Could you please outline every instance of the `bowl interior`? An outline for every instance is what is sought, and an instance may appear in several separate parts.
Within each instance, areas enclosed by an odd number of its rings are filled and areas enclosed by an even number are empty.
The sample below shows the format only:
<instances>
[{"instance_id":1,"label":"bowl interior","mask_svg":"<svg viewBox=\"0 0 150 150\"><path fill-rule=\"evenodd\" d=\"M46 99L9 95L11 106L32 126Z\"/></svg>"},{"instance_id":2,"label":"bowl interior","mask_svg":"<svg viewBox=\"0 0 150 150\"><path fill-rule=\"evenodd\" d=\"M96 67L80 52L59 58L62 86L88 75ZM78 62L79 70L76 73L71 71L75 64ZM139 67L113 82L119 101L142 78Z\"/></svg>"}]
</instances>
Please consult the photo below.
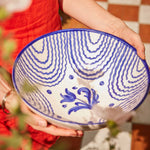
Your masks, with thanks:
<instances>
[{"instance_id":1,"label":"bowl interior","mask_svg":"<svg viewBox=\"0 0 150 150\"><path fill-rule=\"evenodd\" d=\"M27 45L19 54L15 62L13 70L13 82L16 90L24 102L35 112L41 115L52 122L59 123L65 126L66 124L70 126L84 126L104 124L105 120L103 118L95 116L94 108L107 107L105 108L111 107L112 108L119 107L124 111L128 112L138 107L143 101L148 93L150 81L149 69L145 61L140 59L137 55L135 48L134 48L123 40L109 34L103 32L87 29L71 29L69 30L62 30L44 35L36 39Z\"/></svg>"}]
</instances>

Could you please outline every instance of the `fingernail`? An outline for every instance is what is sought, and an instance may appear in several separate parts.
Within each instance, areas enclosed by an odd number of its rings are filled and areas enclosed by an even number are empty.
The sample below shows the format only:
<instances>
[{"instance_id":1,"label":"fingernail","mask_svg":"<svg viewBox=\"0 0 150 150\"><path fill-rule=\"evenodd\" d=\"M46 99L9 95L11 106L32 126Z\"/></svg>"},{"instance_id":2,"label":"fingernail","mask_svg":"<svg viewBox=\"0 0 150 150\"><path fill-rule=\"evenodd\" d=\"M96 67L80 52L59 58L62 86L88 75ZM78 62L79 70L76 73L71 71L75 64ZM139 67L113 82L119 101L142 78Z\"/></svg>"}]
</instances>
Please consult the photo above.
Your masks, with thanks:
<instances>
[{"instance_id":1,"label":"fingernail","mask_svg":"<svg viewBox=\"0 0 150 150\"><path fill-rule=\"evenodd\" d=\"M82 137L83 136L83 132L81 131L77 131L73 133L72 132L71 136L76 137Z\"/></svg>"},{"instance_id":2,"label":"fingernail","mask_svg":"<svg viewBox=\"0 0 150 150\"><path fill-rule=\"evenodd\" d=\"M77 133L71 133L70 136L75 137L77 137Z\"/></svg>"},{"instance_id":3,"label":"fingernail","mask_svg":"<svg viewBox=\"0 0 150 150\"><path fill-rule=\"evenodd\" d=\"M78 135L78 137L82 137L83 136L83 132L81 131L77 131Z\"/></svg>"},{"instance_id":4,"label":"fingernail","mask_svg":"<svg viewBox=\"0 0 150 150\"><path fill-rule=\"evenodd\" d=\"M45 121L38 121L38 125L42 127L46 127L46 125L47 125Z\"/></svg>"},{"instance_id":5,"label":"fingernail","mask_svg":"<svg viewBox=\"0 0 150 150\"><path fill-rule=\"evenodd\" d=\"M77 137L78 135L76 131L71 131L67 133L70 135L68 136Z\"/></svg>"}]
</instances>

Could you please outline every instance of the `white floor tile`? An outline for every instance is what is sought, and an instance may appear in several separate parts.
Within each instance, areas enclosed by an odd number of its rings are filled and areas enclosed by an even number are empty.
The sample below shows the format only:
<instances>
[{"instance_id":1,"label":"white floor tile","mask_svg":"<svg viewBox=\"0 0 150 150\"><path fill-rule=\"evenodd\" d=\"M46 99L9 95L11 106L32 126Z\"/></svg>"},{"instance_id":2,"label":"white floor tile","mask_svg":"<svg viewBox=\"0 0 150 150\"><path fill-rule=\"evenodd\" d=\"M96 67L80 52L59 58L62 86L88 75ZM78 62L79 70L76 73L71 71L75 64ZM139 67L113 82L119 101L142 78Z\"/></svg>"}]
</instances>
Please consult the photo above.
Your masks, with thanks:
<instances>
[{"instance_id":1,"label":"white floor tile","mask_svg":"<svg viewBox=\"0 0 150 150\"><path fill-rule=\"evenodd\" d=\"M117 4L130 5L140 5L141 4L141 0L109 0L107 1L111 4Z\"/></svg>"},{"instance_id":2,"label":"white floor tile","mask_svg":"<svg viewBox=\"0 0 150 150\"><path fill-rule=\"evenodd\" d=\"M102 7L107 10L108 8L108 3L106 2L101 2L97 1L98 4Z\"/></svg>"},{"instance_id":3,"label":"white floor tile","mask_svg":"<svg viewBox=\"0 0 150 150\"><path fill-rule=\"evenodd\" d=\"M150 5L141 5L139 11L139 23L146 24L150 24Z\"/></svg>"},{"instance_id":4,"label":"white floor tile","mask_svg":"<svg viewBox=\"0 0 150 150\"><path fill-rule=\"evenodd\" d=\"M139 23L138 22L130 21L126 21L124 22L128 25L126 26L130 26L128 27L130 28L137 33L139 33Z\"/></svg>"}]
</instances>

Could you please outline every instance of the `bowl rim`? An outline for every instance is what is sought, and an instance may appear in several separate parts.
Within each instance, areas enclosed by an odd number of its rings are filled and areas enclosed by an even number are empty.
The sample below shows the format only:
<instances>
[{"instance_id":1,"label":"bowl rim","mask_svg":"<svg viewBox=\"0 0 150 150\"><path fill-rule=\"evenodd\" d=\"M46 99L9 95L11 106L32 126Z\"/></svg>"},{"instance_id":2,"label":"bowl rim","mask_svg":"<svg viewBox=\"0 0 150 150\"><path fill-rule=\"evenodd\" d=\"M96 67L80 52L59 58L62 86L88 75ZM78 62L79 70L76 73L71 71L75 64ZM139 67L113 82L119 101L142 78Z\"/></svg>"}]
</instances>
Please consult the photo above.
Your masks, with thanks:
<instances>
[{"instance_id":1,"label":"bowl rim","mask_svg":"<svg viewBox=\"0 0 150 150\"><path fill-rule=\"evenodd\" d=\"M18 61L23 52L30 46L37 41L45 37L60 33L66 32L77 31L85 31L89 32L98 33L112 37L121 41L125 44L132 48L132 50L136 52L136 54L137 54L136 49L134 47L124 40L116 36L109 33L97 30L92 29L80 28L73 28L69 29L63 29L56 31L55 31L45 34L41 36L40 36L27 44L20 52L17 56L14 63L12 73L12 79L14 87L17 93L18 93L19 90L18 89L16 85L15 76L15 69ZM142 59L137 55L138 56L144 65L144 66L146 69L148 76L148 84L149 82L147 89L147 90L144 97L143 98L140 102L133 110L135 110L143 103L147 96L149 92L150 88L150 71L147 63L145 62L147 61ZM39 113L43 116L50 119L63 122L75 124L80 125L87 125L87 123L83 124L85 123L80 123L72 121L65 121L55 118L52 117L47 115L42 112L39 111L31 106L27 101L23 99L24 102L32 109ZM93 123L93 125L102 124L104 123Z\"/></svg>"}]
</instances>

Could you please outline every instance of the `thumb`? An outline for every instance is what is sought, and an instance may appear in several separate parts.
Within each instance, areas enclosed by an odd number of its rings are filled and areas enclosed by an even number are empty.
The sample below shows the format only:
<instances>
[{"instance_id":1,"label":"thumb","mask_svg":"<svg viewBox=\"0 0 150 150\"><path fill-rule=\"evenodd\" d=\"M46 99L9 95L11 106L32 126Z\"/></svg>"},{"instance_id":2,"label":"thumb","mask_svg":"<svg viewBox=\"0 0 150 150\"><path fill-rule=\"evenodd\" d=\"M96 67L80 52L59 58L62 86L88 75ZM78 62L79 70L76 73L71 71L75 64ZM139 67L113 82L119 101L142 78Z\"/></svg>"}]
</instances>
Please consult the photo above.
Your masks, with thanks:
<instances>
[{"instance_id":1,"label":"thumb","mask_svg":"<svg viewBox=\"0 0 150 150\"><path fill-rule=\"evenodd\" d=\"M21 106L21 108L22 112L26 114L27 115L26 120L25 120L27 124L31 126L35 126L46 127L47 125L47 121L45 119L34 113L30 110L29 109L22 101Z\"/></svg>"},{"instance_id":2,"label":"thumb","mask_svg":"<svg viewBox=\"0 0 150 150\"><path fill-rule=\"evenodd\" d=\"M28 117L27 115L26 122L26 123L30 125L31 126L36 126L43 127L47 127L47 121L39 116L35 114L32 113L32 111Z\"/></svg>"}]
</instances>

